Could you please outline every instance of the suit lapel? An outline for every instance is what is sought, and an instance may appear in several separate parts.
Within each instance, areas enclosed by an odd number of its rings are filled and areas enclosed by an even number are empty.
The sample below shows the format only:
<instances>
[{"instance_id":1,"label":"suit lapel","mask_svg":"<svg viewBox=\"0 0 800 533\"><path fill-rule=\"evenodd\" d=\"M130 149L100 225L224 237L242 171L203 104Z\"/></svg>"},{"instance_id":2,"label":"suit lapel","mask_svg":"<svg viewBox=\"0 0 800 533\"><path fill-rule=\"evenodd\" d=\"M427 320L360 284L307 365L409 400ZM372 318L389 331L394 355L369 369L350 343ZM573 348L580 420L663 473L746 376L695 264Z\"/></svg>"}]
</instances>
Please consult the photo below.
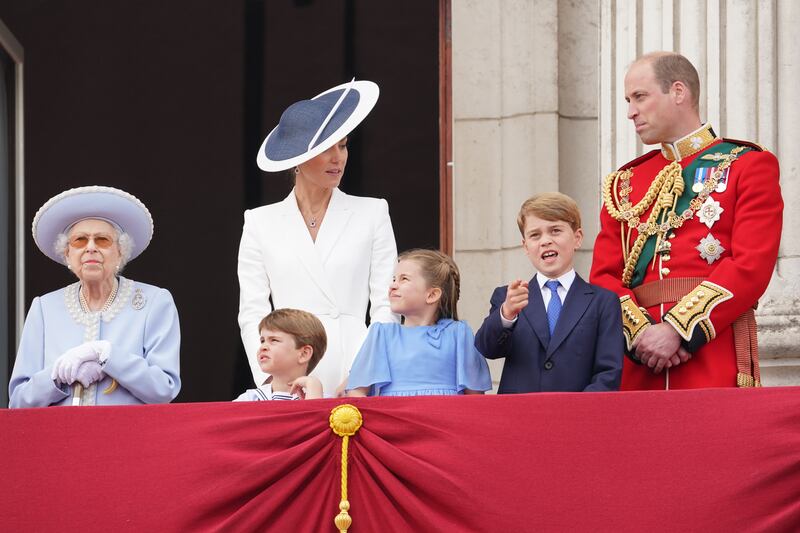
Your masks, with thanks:
<instances>
[{"instance_id":1,"label":"suit lapel","mask_svg":"<svg viewBox=\"0 0 800 533\"><path fill-rule=\"evenodd\" d=\"M521 311L520 315L524 318L541 342L542 346L547 347L550 342L550 335L546 312L539 285L535 275L529 282L529 304Z\"/></svg>"},{"instance_id":2,"label":"suit lapel","mask_svg":"<svg viewBox=\"0 0 800 533\"><path fill-rule=\"evenodd\" d=\"M583 280L576 274L575 278L567 295L554 332L550 343L547 349L547 357L551 356L555 351L563 342L575 327L585 312L592 300L594 292L590 285Z\"/></svg>"},{"instance_id":3,"label":"suit lapel","mask_svg":"<svg viewBox=\"0 0 800 533\"><path fill-rule=\"evenodd\" d=\"M283 223L282 227L286 228L286 236L287 244L283 249L288 253L294 252L302 265L309 273L314 282L332 303L336 303L335 299L318 253L304 220L298 208L294 190L284 199L282 213Z\"/></svg>"},{"instance_id":4,"label":"suit lapel","mask_svg":"<svg viewBox=\"0 0 800 533\"><path fill-rule=\"evenodd\" d=\"M317 235L315 247L320 260L323 265L327 262L328 258L342 235L345 231L347 224L352 214L349 204L347 195L343 193L335 187L328 208Z\"/></svg>"}]
</instances>

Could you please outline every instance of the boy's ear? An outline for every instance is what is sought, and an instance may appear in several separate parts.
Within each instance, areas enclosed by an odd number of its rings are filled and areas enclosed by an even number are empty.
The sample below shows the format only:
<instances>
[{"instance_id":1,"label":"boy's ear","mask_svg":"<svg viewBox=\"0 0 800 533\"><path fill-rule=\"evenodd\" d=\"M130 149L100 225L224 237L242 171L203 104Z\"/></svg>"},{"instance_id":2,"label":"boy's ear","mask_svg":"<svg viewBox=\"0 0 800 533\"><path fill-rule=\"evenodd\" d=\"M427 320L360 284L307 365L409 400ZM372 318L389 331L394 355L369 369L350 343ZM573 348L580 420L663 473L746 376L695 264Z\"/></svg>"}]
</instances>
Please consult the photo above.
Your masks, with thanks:
<instances>
[{"instance_id":1,"label":"boy's ear","mask_svg":"<svg viewBox=\"0 0 800 533\"><path fill-rule=\"evenodd\" d=\"M440 299L442 295L442 291L441 288L436 287L428 290L428 293L426 297L426 304L432 304L437 303Z\"/></svg>"},{"instance_id":2,"label":"boy's ear","mask_svg":"<svg viewBox=\"0 0 800 533\"><path fill-rule=\"evenodd\" d=\"M313 347L309 345L305 345L300 348L300 352L298 355L298 364L307 364L310 360L310 359L313 354Z\"/></svg>"},{"instance_id":3,"label":"boy's ear","mask_svg":"<svg viewBox=\"0 0 800 533\"><path fill-rule=\"evenodd\" d=\"M579 249L582 243L583 237L583 233L582 228L579 228L574 232L575 236L575 250Z\"/></svg>"}]
</instances>

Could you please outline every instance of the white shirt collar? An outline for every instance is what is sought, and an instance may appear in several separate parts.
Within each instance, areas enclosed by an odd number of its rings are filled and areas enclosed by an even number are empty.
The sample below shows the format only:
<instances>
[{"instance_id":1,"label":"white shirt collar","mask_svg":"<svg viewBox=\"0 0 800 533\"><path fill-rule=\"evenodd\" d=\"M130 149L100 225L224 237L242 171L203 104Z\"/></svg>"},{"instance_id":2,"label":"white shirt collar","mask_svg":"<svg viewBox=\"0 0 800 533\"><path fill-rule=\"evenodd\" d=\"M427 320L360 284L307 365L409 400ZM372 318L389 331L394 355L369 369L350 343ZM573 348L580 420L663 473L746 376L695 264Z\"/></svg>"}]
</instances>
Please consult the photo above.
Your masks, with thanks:
<instances>
[{"instance_id":1,"label":"white shirt collar","mask_svg":"<svg viewBox=\"0 0 800 533\"><path fill-rule=\"evenodd\" d=\"M574 269L570 269L559 277L554 279L558 281L564 288L566 292L568 292L576 276ZM546 282L551 279L543 275L537 274L536 278L540 288L540 290L544 290Z\"/></svg>"}]
</instances>

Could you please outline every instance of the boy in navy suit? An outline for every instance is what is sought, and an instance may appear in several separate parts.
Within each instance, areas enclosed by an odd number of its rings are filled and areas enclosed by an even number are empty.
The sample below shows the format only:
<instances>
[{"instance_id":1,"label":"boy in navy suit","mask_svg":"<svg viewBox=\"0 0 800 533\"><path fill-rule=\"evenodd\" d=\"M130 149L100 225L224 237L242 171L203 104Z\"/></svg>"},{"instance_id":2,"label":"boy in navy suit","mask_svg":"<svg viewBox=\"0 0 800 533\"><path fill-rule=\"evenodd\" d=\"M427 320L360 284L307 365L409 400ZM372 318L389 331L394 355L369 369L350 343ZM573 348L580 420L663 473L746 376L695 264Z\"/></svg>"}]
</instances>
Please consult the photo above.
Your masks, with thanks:
<instances>
[{"instance_id":1,"label":"boy in navy suit","mask_svg":"<svg viewBox=\"0 0 800 533\"><path fill-rule=\"evenodd\" d=\"M506 358L498 393L522 393L546 391L616 391L620 383L624 346L619 299L613 292L588 283L575 273L573 263L575 251L580 247L583 236L579 210L575 201L562 193L544 193L525 200L516 219L522 235L522 247L537 272L530 281L514 280L509 285L496 288L491 298L491 310L475 336L477 349L488 359Z\"/></svg>"}]
</instances>

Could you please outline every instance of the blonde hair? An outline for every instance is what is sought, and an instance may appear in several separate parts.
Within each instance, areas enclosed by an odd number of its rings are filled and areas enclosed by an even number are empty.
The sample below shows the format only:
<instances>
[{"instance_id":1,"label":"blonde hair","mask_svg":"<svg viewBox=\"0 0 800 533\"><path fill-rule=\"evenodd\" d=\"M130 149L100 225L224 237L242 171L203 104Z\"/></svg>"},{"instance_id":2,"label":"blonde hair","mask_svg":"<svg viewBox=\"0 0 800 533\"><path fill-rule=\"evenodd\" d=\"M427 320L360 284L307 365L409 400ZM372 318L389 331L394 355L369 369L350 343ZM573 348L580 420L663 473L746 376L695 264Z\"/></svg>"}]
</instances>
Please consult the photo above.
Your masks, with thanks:
<instances>
[{"instance_id":1,"label":"blonde hair","mask_svg":"<svg viewBox=\"0 0 800 533\"><path fill-rule=\"evenodd\" d=\"M287 308L275 310L261 320L258 326L259 331L266 330L282 332L293 337L297 349L307 345L312 348L312 354L306 370L307 375L312 372L324 354L327 346L327 336L323 325L315 315L305 311Z\"/></svg>"},{"instance_id":2,"label":"blonde hair","mask_svg":"<svg viewBox=\"0 0 800 533\"><path fill-rule=\"evenodd\" d=\"M559 192L548 192L536 195L528 199L522 204L517 219L517 223L520 231L524 239L525 220L526 216L533 215L541 219L549 221L562 221L568 223L574 232L581 228L581 218L580 211L576 202L570 197Z\"/></svg>"},{"instance_id":3,"label":"blonde hair","mask_svg":"<svg viewBox=\"0 0 800 533\"><path fill-rule=\"evenodd\" d=\"M637 62L647 61L652 67L655 79L659 84L663 93L668 93L673 83L679 81L686 85L690 91L692 104L695 109L699 109L700 85L699 76L697 70L685 56L674 52L661 52L653 52L643 55Z\"/></svg>"},{"instance_id":4,"label":"blonde hair","mask_svg":"<svg viewBox=\"0 0 800 533\"><path fill-rule=\"evenodd\" d=\"M405 260L413 260L419 265L423 276L430 287L439 288L442 292L437 310L438 315L437 319L444 318L450 318L458 321L457 308L457 303L460 296L460 272L454 261L447 255L436 250L418 249L413 249L404 252L398 257L398 261Z\"/></svg>"}]
</instances>

